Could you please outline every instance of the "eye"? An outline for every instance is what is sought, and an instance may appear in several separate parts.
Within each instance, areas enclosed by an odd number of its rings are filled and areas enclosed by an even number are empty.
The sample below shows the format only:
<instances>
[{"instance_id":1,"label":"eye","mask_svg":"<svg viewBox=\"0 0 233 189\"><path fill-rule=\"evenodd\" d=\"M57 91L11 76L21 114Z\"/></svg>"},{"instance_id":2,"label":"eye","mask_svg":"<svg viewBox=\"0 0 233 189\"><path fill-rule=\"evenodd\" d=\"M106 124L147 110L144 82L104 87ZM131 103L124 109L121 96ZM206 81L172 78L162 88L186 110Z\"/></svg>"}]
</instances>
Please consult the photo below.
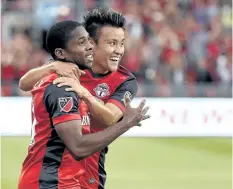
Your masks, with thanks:
<instances>
[{"instance_id":1,"label":"eye","mask_svg":"<svg viewBox=\"0 0 233 189\"><path fill-rule=\"evenodd\" d=\"M85 40L84 39L79 41L79 45L84 45L85 44Z\"/></svg>"},{"instance_id":2,"label":"eye","mask_svg":"<svg viewBox=\"0 0 233 189\"><path fill-rule=\"evenodd\" d=\"M89 36L88 40L92 45L93 43L93 42Z\"/></svg>"},{"instance_id":3,"label":"eye","mask_svg":"<svg viewBox=\"0 0 233 189\"><path fill-rule=\"evenodd\" d=\"M124 46L124 42L121 42L121 46Z\"/></svg>"},{"instance_id":4,"label":"eye","mask_svg":"<svg viewBox=\"0 0 233 189\"><path fill-rule=\"evenodd\" d=\"M116 44L117 43L113 41L108 44L111 46L115 46Z\"/></svg>"}]
</instances>

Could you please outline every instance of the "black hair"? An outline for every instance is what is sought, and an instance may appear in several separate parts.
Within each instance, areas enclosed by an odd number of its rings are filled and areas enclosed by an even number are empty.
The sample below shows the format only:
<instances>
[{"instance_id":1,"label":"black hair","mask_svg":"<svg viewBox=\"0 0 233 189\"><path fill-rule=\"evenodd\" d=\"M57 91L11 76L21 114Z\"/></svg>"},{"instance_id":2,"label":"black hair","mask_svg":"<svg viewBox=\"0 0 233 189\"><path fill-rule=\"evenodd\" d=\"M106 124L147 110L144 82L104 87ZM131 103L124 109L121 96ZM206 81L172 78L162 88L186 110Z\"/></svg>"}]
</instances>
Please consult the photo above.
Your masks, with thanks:
<instances>
[{"instance_id":1,"label":"black hair","mask_svg":"<svg viewBox=\"0 0 233 189\"><path fill-rule=\"evenodd\" d=\"M102 27L107 25L111 26L125 29L126 21L125 17L120 13L110 8L94 8L86 13L84 16L84 22L83 24L90 37L97 43L98 42L99 32L101 28Z\"/></svg>"},{"instance_id":2,"label":"black hair","mask_svg":"<svg viewBox=\"0 0 233 189\"><path fill-rule=\"evenodd\" d=\"M75 21L70 20L66 20L66 21L59 22L53 25L48 31L46 38L46 44L47 48L51 55L54 59L58 59L57 58L55 54L55 50L56 48L60 48L65 49L68 42L71 38L72 36L72 32L78 27L83 25Z\"/></svg>"}]
</instances>

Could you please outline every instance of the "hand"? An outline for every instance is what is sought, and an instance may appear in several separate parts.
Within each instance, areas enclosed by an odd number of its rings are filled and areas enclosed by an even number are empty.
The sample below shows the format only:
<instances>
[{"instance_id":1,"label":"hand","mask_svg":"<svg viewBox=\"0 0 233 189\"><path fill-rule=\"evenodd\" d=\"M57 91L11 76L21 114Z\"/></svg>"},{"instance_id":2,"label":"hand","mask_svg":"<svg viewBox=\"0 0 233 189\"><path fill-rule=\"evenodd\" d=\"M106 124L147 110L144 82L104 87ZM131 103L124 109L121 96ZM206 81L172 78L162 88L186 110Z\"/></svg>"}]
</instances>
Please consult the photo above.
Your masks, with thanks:
<instances>
[{"instance_id":1,"label":"hand","mask_svg":"<svg viewBox=\"0 0 233 189\"><path fill-rule=\"evenodd\" d=\"M72 63L57 61L53 61L55 62L50 63L52 67L52 71L60 75L61 76L65 77L74 78L75 80L79 80L80 76L85 74L85 72L81 70L80 70L78 66Z\"/></svg>"},{"instance_id":2,"label":"hand","mask_svg":"<svg viewBox=\"0 0 233 189\"><path fill-rule=\"evenodd\" d=\"M81 83L73 78L64 77L60 77L56 79L53 82L54 85L55 83L58 87L67 86L71 86L65 89L67 91L72 91L76 92L79 98L83 98L83 97L88 95L90 94L88 90L80 84Z\"/></svg>"},{"instance_id":3,"label":"hand","mask_svg":"<svg viewBox=\"0 0 233 189\"><path fill-rule=\"evenodd\" d=\"M148 113L149 108L148 106L144 107L146 102L146 100L145 99L141 101L141 102L137 108L132 108L130 105L130 99L127 97L125 101L126 106L126 110L124 114L123 120L121 121L125 121L127 122L129 126L133 127L134 126L141 126L141 124L140 122L142 121L150 118L150 115L146 115L147 111Z\"/></svg>"}]
</instances>

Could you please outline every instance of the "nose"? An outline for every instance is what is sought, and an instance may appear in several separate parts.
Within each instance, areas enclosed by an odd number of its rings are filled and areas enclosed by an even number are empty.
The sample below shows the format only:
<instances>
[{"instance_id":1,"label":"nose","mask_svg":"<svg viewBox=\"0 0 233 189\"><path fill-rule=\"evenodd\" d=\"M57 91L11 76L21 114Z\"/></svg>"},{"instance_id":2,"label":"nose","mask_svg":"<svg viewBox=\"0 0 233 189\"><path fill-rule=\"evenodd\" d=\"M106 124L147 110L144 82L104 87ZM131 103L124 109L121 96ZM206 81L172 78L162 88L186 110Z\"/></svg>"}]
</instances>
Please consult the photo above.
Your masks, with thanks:
<instances>
[{"instance_id":1,"label":"nose","mask_svg":"<svg viewBox=\"0 0 233 189\"><path fill-rule=\"evenodd\" d=\"M117 45L114 52L119 55L122 55L124 52L124 46L118 45Z\"/></svg>"},{"instance_id":2,"label":"nose","mask_svg":"<svg viewBox=\"0 0 233 189\"><path fill-rule=\"evenodd\" d=\"M93 45L89 40L87 43L86 50L93 50Z\"/></svg>"}]
</instances>

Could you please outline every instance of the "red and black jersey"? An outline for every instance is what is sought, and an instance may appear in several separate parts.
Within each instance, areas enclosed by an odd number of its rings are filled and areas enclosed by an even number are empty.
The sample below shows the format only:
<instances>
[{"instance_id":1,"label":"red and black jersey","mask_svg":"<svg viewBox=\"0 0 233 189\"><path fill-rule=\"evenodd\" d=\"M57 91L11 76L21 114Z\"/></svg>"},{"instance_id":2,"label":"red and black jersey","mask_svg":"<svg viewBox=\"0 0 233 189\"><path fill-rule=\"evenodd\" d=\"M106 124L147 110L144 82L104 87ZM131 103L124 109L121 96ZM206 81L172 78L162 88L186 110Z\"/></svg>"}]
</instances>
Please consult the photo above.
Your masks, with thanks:
<instances>
[{"instance_id":1,"label":"red and black jersey","mask_svg":"<svg viewBox=\"0 0 233 189\"><path fill-rule=\"evenodd\" d=\"M92 95L97 97L106 103L110 102L114 104L120 108L124 113L125 107L124 101L127 96L132 99L136 94L138 87L136 79L128 70L121 66L119 66L118 71L112 72L105 74L99 74L93 73L91 69L86 71L85 75L81 76L80 80L81 84L90 91ZM86 158L86 169L89 179L90 177L89 184L90 184L88 188L93 189L103 189L105 182L106 178L106 174L104 166L105 159L105 155L107 151L107 147L101 151L97 152L94 154ZM91 116L91 133L97 132L104 129L100 123Z\"/></svg>"},{"instance_id":2,"label":"red and black jersey","mask_svg":"<svg viewBox=\"0 0 233 189\"><path fill-rule=\"evenodd\" d=\"M85 183L86 178L85 171L85 159L78 161L73 157L66 147L64 143L58 135L55 129L54 125L71 120L77 120L82 119L83 131L84 134L90 133L90 121L88 117L88 109L86 104L78 98L74 92L69 92L65 91L65 87L58 88L57 86L52 84L52 81L57 78L57 74L50 74L36 84L32 92L33 97L32 100L32 112L33 116L32 135L31 142L29 147L28 154L23 164L18 187L20 189L78 189L82 187L88 188Z\"/></svg>"}]
</instances>

